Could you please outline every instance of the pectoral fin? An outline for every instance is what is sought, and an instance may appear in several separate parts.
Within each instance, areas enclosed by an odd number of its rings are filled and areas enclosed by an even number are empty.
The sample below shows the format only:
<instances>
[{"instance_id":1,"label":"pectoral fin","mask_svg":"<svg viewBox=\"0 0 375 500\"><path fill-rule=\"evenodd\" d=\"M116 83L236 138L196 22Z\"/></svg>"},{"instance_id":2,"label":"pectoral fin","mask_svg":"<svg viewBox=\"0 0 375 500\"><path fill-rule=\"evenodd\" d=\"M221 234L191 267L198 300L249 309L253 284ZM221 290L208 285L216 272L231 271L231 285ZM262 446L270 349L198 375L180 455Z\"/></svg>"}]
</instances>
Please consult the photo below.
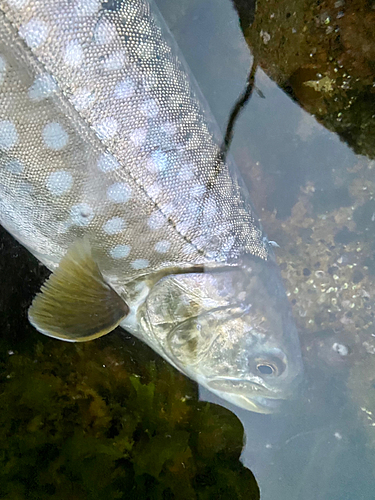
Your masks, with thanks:
<instances>
[{"instance_id":1,"label":"pectoral fin","mask_svg":"<svg viewBox=\"0 0 375 500\"><path fill-rule=\"evenodd\" d=\"M122 299L105 281L96 262L92 257L90 245L85 238L74 243L60 262L59 266L43 285L40 292L34 299L28 313L31 324L42 333L52 337L70 341L87 341L104 335L112 331L129 312L128 306Z\"/></svg>"}]
</instances>

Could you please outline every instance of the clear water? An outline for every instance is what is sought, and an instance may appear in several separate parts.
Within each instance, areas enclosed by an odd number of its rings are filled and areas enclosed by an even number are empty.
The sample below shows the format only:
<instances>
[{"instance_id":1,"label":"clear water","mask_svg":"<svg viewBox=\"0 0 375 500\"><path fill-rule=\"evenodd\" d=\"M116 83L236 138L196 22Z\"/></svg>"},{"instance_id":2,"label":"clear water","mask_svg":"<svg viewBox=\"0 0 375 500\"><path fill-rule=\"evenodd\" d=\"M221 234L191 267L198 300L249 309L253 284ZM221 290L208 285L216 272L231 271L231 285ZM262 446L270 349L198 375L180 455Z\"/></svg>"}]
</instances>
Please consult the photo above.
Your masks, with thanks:
<instances>
[{"instance_id":1,"label":"clear water","mask_svg":"<svg viewBox=\"0 0 375 500\"><path fill-rule=\"evenodd\" d=\"M231 151L248 185L270 240L281 245L276 251L299 330L305 366L305 380L298 394L276 415L263 415L241 411L201 389L200 398L228 407L243 423L246 439L240 460L255 474L264 500L373 500L375 471L375 329L373 322L375 285L374 266L375 236L375 163L370 157L358 155L333 132L329 131L278 87L260 67L256 75L257 89L236 124ZM203 483L196 483L195 493L172 483L184 479L182 464L187 461L185 436L208 436L195 463L214 460L218 449L235 468L242 434L228 415L185 407L185 400L195 399L194 386L135 342L102 339L79 348L41 337L26 324L25 311L38 287L32 282L25 257L2 241L2 247L16 263L11 277L4 270L1 303L9 308L2 314L1 365L1 459L12 456L0 478L0 498L112 498L114 490L120 499L128 491L128 498L195 498L219 498L213 488L211 496L198 496ZM223 132L232 108L245 85L252 59L231 0L156 0ZM173 439L175 447L169 447L170 487L182 492L174 497L161 496L159 472L155 472L155 464ZM152 387L127 381L129 369L122 366L125 357L143 380L155 379L156 402ZM131 413L147 427L133 432L125 406L129 404ZM127 434L138 438L135 467L126 459L133 449ZM145 435L158 426L166 438L147 442ZM34 262L33 272L41 282L45 274ZM222 481L224 469L218 469L211 485ZM138 493L134 493L134 467L137 471ZM10 284L19 295L13 299ZM231 488L238 479L233 474ZM122 428L119 422L129 422Z\"/></svg>"},{"instance_id":2,"label":"clear water","mask_svg":"<svg viewBox=\"0 0 375 500\"><path fill-rule=\"evenodd\" d=\"M330 132L285 93L259 68L256 75L256 85L261 92L255 92L236 125L231 151L250 189L270 240L276 240L280 246L277 253L300 333L306 373L305 382L295 400L276 415L259 415L239 410L219 401L238 415L245 427L246 441L241 460L255 473L264 500L347 500L357 499L370 500L374 498L375 462L375 328L373 321L375 283L372 265L375 239L375 206L373 198L375 175L375 162L366 156L357 155L334 132ZM185 9L173 9L167 0L157 2L165 17L171 24L179 45L221 127L225 128L231 108L243 89L252 59L238 22L238 16L229 0L185 2ZM218 403L218 399L201 389L201 398Z\"/></svg>"}]
</instances>

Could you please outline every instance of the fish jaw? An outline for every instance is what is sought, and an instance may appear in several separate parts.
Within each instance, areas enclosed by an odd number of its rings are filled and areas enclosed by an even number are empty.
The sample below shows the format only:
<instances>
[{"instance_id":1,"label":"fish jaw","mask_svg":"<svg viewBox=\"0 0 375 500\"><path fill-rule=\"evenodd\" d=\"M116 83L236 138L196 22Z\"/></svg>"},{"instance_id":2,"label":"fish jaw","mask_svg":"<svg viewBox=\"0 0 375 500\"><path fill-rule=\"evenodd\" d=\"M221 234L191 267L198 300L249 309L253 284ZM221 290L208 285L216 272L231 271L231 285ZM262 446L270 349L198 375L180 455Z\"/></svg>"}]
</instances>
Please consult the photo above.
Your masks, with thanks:
<instances>
[{"instance_id":1,"label":"fish jaw","mask_svg":"<svg viewBox=\"0 0 375 500\"><path fill-rule=\"evenodd\" d=\"M248 256L241 265L197 273L166 276L154 285L138 311L138 336L144 340L180 371L218 396L239 407L255 412L268 413L276 411L282 401L293 397L302 378L303 369L298 335L278 270L273 258L266 261Z\"/></svg>"},{"instance_id":2,"label":"fish jaw","mask_svg":"<svg viewBox=\"0 0 375 500\"><path fill-rule=\"evenodd\" d=\"M263 390L263 387L251 382L244 382L242 379L218 378L208 381L203 377L198 377L197 381L204 387L220 398L242 409L258 413L269 414L278 411L280 407L286 399L284 396L279 398L272 394L266 395L258 395L258 392Z\"/></svg>"}]
</instances>

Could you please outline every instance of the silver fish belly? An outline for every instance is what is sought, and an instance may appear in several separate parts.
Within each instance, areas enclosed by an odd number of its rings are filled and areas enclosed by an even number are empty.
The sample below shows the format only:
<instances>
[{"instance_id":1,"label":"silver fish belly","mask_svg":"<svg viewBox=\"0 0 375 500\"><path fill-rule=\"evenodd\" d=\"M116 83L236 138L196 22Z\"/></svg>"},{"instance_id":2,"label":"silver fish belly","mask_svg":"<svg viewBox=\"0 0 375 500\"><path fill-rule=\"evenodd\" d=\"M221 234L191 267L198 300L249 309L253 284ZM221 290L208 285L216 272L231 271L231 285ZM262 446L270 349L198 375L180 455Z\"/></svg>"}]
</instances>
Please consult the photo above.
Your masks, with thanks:
<instances>
[{"instance_id":1,"label":"silver fish belly","mask_svg":"<svg viewBox=\"0 0 375 500\"><path fill-rule=\"evenodd\" d=\"M231 161L223 162L219 155L217 129L154 4L141 0L102 2L98 0L0 0L0 223L54 272L31 306L29 318L40 332L70 341L89 340L111 331L119 324L144 341L181 371L232 403L254 411L269 412L292 393L302 373L298 336L272 252L257 221L247 191Z\"/></svg>"}]
</instances>

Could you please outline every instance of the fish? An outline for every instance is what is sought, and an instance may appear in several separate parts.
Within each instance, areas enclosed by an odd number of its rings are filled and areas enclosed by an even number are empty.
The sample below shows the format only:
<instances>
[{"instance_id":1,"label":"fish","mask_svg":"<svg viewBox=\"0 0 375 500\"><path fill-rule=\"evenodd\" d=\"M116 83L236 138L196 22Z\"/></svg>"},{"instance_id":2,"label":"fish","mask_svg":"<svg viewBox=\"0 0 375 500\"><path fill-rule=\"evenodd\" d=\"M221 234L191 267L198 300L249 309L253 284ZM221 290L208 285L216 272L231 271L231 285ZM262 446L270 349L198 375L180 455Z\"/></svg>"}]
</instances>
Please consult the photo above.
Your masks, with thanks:
<instances>
[{"instance_id":1,"label":"fish","mask_svg":"<svg viewBox=\"0 0 375 500\"><path fill-rule=\"evenodd\" d=\"M52 272L31 304L28 314L31 324L44 335L77 343L103 336L120 326L147 344L174 367L221 398L243 409L264 413L273 412L296 391L303 372L298 335L275 256L252 205L248 191L231 156L220 156L220 132L213 116L170 31L153 0L0 0L0 224Z\"/></svg>"}]
</instances>

